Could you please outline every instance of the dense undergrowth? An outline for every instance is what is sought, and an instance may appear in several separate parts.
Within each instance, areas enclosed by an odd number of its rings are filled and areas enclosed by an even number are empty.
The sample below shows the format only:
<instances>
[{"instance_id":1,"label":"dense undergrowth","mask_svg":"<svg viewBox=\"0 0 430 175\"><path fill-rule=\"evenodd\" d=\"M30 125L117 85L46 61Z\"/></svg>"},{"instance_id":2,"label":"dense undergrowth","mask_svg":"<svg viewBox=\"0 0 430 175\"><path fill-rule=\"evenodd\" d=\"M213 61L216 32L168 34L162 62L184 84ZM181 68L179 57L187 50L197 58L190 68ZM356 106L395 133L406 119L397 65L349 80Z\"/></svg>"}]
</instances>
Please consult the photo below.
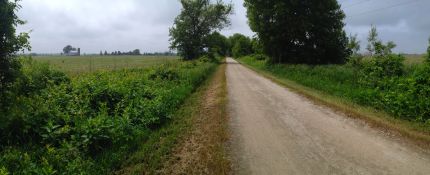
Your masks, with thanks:
<instances>
[{"instance_id":1,"label":"dense undergrowth","mask_svg":"<svg viewBox=\"0 0 430 175\"><path fill-rule=\"evenodd\" d=\"M2 94L0 105L0 174L107 174L118 167L140 143L146 141L150 133L166 123L177 108L205 79L211 72L215 70L216 64L202 61L178 62L154 66L149 68L90 73L71 78L61 72L51 69L48 65L34 62L30 59L23 59L22 73L9 91Z\"/></svg>"},{"instance_id":2,"label":"dense undergrowth","mask_svg":"<svg viewBox=\"0 0 430 175\"><path fill-rule=\"evenodd\" d=\"M318 66L302 65L268 64L264 59L258 59L254 56L241 57L240 61L250 66L274 75L277 77L291 80L308 87L321 91L325 93L345 99L361 105L373 107L379 110L385 111L395 117L424 124L426 128L430 128L430 64L423 64L406 67L402 62L404 58L402 56L391 54L391 55L375 57L369 60L362 61L359 65L348 64L344 65L322 65Z\"/></svg>"}]
</instances>

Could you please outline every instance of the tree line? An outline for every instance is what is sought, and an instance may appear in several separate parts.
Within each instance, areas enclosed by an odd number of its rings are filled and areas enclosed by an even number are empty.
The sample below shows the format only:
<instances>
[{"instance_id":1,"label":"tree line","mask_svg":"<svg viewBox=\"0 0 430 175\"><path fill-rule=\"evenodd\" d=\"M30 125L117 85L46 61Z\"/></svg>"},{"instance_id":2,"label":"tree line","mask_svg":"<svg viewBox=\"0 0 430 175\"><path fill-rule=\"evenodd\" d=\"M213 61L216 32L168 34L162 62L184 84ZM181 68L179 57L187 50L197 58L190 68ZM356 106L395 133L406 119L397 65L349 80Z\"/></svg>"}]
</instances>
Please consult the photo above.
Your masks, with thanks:
<instances>
[{"instance_id":1,"label":"tree line","mask_svg":"<svg viewBox=\"0 0 430 175\"><path fill-rule=\"evenodd\" d=\"M270 1L252 0L245 0L244 6L247 8L247 15L251 29L256 33L255 37L251 39L238 34L228 38L237 42L232 43L222 42L225 38L219 35L218 31L230 25L229 15L232 14L232 5L217 1L213 3L209 0L181 0L182 8L180 15L175 19L174 24L170 31L171 48L177 50L179 54L186 60L195 59L203 55L207 55L211 56L214 52L218 52L223 55L229 55L238 56L252 52L264 54L268 56L270 61L274 63L294 63L317 64L334 64L345 63L347 57L353 52L348 47L348 39L344 30L344 25L343 21L345 15L337 1L338 0L328 0L324 1L316 0L301 1L295 0ZM225 49L227 44L230 49Z\"/></svg>"},{"instance_id":2,"label":"tree line","mask_svg":"<svg viewBox=\"0 0 430 175\"><path fill-rule=\"evenodd\" d=\"M114 55L141 55L141 53L139 49L135 49L132 51L125 52L117 51L116 51L109 53L106 51L102 52L104 51L100 51L99 55L101 56Z\"/></svg>"}]
</instances>

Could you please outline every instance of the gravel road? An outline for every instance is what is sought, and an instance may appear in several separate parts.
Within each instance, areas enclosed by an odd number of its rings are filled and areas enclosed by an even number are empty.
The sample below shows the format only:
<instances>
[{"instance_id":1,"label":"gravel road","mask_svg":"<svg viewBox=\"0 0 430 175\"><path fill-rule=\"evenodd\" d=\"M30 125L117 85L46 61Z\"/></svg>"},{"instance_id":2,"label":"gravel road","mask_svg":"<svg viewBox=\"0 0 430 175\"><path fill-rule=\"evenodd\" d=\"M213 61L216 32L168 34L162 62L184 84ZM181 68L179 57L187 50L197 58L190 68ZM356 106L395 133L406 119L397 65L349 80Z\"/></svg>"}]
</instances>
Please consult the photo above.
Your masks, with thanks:
<instances>
[{"instance_id":1,"label":"gravel road","mask_svg":"<svg viewBox=\"0 0 430 175\"><path fill-rule=\"evenodd\" d=\"M274 83L239 64L235 60L227 58L227 73L226 71L229 98L228 109L232 136L230 141L233 167L235 174L255 174L259 175L268 174L376 174L419 174L426 175L430 174L430 153L404 142L400 139L391 138L382 132L368 127L365 123L347 117L328 108L317 105L305 98L289 90Z\"/></svg>"}]
</instances>

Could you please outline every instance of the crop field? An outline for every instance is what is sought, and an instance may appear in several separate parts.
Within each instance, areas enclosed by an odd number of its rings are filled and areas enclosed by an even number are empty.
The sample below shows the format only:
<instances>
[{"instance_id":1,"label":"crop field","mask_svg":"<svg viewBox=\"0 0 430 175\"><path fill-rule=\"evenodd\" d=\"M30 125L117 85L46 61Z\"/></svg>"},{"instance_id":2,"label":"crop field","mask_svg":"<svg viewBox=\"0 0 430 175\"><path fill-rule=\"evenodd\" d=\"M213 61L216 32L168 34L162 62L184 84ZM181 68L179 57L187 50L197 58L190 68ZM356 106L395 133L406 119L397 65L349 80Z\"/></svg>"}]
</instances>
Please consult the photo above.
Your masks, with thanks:
<instances>
[{"instance_id":1,"label":"crop field","mask_svg":"<svg viewBox=\"0 0 430 175\"><path fill-rule=\"evenodd\" d=\"M405 62L404 60L405 65L414 65L423 64L425 60L425 55L421 54L409 54L405 55Z\"/></svg>"},{"instance_id":2,"label":"crop field","mask_svg":"<svg viewBox=\"0 0 430 175\"><path fill-rule=\"evenodd\" d=\"M141 68L148 67L159 64L178 61L179 57L173 56L82 56L78 57L58 56L36 56L32 58L37 61L48 63L57 69L72 75L82 73L91 72L99 70L116 70L134 68Z\"/></svg>"}]
</instances>

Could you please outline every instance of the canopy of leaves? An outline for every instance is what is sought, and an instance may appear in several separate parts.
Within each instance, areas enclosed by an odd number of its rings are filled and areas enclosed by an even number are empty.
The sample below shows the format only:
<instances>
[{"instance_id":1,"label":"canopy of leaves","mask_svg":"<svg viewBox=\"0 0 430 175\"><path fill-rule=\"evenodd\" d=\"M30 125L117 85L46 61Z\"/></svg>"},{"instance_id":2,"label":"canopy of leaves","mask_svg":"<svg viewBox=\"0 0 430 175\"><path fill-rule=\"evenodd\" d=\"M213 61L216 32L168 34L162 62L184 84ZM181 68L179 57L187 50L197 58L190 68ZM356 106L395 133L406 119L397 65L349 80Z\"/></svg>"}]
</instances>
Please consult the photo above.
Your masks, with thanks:
<instances>
[{"instance_id":1,"label":"canopy of leaves","mask_svg":"<svg viewBox=\"0 0 430 175\"><path fill-rule=\"evenodd\" d=\"M393 50L396 46L396 44L394 42L390 41L385 44L378 38L379 33L378 35L377 29L376 27L372 25L371 28L370 32L369 30L368 43L367 48L366 48L371 56L383 56L385 55L392 54L392 48Z\"/></svg>"},{"instance_id":2,"label":"canopy of leaves","mask_svg":"<svg viewBox=\"0 0 430 175\"><path fill-rule=\"evenodd\" d=\"M224 56L228 55L230 45L228 39L223 35L218 32L214 32L207 37L207 42L208 52L211 54L216 54L220 56Z\"/></svg>"},{"instance_id":3,"label":"canopy of leaves","mask_svg":"<svg viewBox=\"0 0 430 175\"><path fill-rule=\"evenodd\" d=\"M360 42L357 38L357 35L350 35L348 41L348 49L351 50L352 54L355 55L359 54L360 48Z\"/></svg>"},{"instance_id":4,"label":"canopy of leaves","mask_svg":"<svg viewBox=\"0 0 430 175\"><path fill-rule=\"evenodd\" d=\"M170 30L170 35L171 49L176 49L179 55L183 57L185 60L189 60L197 58L204 54L208 45L207 38L213 31L220 30L230 24L229 16L232 12L232 5L228 4L224 4L221 0L217 0L214 4L209 0L181 0L182 8L180 15L176 17L173 27Z\"/></svg>"},{"instance_id":5,"label":"canopy of leaves","mask_svg":"<svg viewBox=\"0 0 430 175\"><path fill-rule=\"evenodd\" d=\"M343 29L344 25L343 20L345 16L338 3L337 0L327 0L323 1L319 0L273 0L269 1L257 0L245 0L245 5L250 26L253 31L257 33L266 54L272 58L272 62L319 64L343 63L350 52L347 48L347 38Z\"/></svg>"},{"instance_id":6,"label":"canopy of leaves","mask_svg":"<svg viewBox=\"0 0 430 175\"><path fill-rule=\"evenodd\" d=\"M63 52L64 54L68 54L72 51L77 50L70 45L68 45L63 48Z\"/></svg>"},{"instance_id":7,"label":"canopy of leaves","mask_svg":"<svg viewBox=\"0 0 430 175\"><path fill-rule=\"evenodd\" d=\"M21 33L16 36L16 29L17 25L21 25L25 23L24 21L20 20L16 14L16 11L21 8L17 2L18 1L0 0L0 92L4 92L11 82L13 82L16 77L19 73L19 62L16 60L15 55L18 51L26 49L31 49L28 41L29 37L28 33Z\"/></svg>"},{"instance_id":8,"label":"canopy of leaves","mask_svg":"<svg viewBox=\"0 0 430 175\"><path fill-rule=\"evenodd\" d=\"M251 39L248 37L237 33L230 37L229 36L229 41L231 45L231 50L232 56L237 58L248 55L253 53L252 44Z\"/></svg>"}]
</instances>

